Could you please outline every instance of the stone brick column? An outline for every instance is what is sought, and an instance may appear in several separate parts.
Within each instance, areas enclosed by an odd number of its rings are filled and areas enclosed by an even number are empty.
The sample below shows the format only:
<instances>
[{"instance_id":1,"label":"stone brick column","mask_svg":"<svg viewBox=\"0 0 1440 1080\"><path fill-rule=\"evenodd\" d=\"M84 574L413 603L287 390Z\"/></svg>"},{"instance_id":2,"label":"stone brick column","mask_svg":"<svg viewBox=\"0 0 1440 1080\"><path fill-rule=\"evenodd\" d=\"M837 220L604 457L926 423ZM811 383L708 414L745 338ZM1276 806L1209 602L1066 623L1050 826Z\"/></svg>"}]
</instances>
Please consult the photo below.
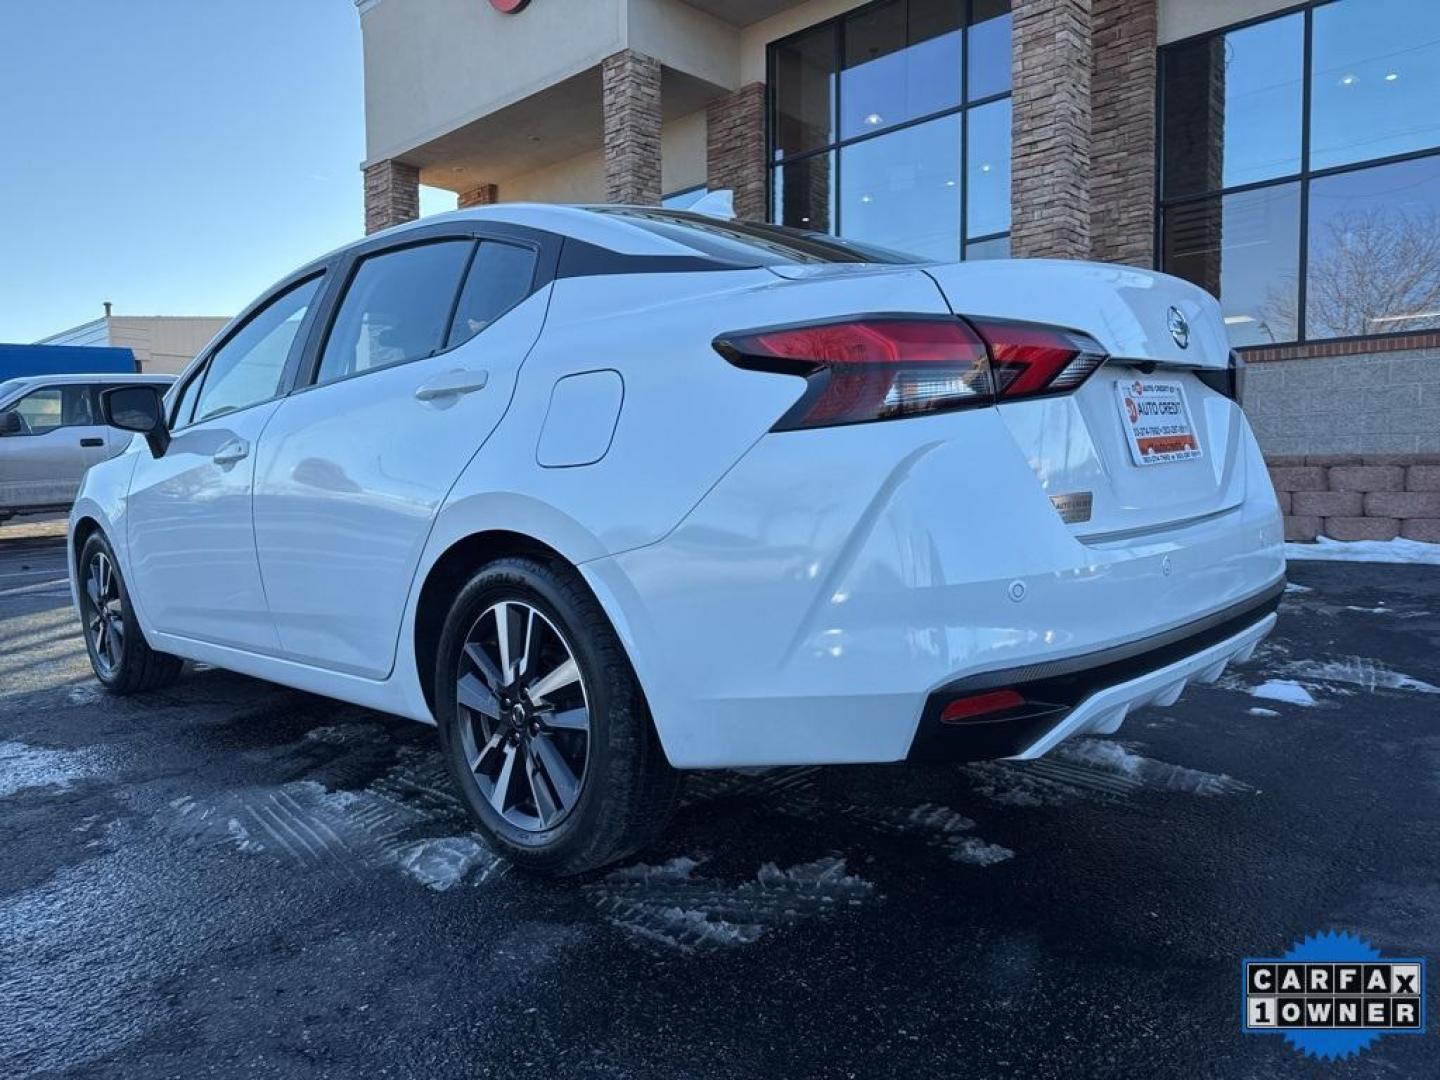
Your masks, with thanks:
<instances>
[{"instance_id":1,"label":"stone brick column","mask_svg":"<svg viewBox=\"0 0 1440 1080\"><path fill-rule=\"evenodd\" d=\"M1156 98L1157 0L1092 0L1091 141L1090 227L1092 259L1149 267L1154 264L1154 211Z\"/></svg>"},{"instance_id":2,"label":"stone brick column","mask_svg":"<svg viewBox=\"0 0 1440 1080\"><path fill-rule=\"evenodd\" d=\"M661 65L657 60L632 50L625 50L604 59L602 67L602 101L604 124L604 163L607 200L613 204L658 205L661 196Z\"/></svg>"},{"instance_id":3,"label":"stone brick column","mask_svg":"<svg viewBox=\"0 0 1440 1080\"><path fill-rule=\"evenodd\" d=\"M1090 257L1090 195L1092 23L1091 0L1015 0L1013 11L1012 229L1010 246L1015 257L1043 256L1069 258Z\"/></svg>"},{"instance_id":4,"label":"stone brick column","mask_svg":"<svg viewBox=\"0 0 1440 1080\"><path fill-rule=\"evenodd\" d=\"M383 160L364 167L365 232L369 234L399 224L417 219L419 215L419 169L396 160Z\"/></svg>"},{"instance_id":5,"label":"stone brick column","mask_svg":"<svg viewBox=\"0 0 1440 1080\"><path fill-rule=\"evenodd\" d=\"M493 205L499 201L497 184L482 184L466 191L460 192L457 199L457 207L462 209L471 207Z\"/></svg>"},{"instance_id":6,"label":"stone brick column","mask_svg":"<svg viewBox=\"0 0 1440 1080\"><path fill-rule=\"evenodd\" d=\"M738 218L764 222L767 210L765 153L765 84L752 83L710 104L707 109L707 186L712 191L729 189L734 192L734 207Z\"/></svg>"}]
</instances>

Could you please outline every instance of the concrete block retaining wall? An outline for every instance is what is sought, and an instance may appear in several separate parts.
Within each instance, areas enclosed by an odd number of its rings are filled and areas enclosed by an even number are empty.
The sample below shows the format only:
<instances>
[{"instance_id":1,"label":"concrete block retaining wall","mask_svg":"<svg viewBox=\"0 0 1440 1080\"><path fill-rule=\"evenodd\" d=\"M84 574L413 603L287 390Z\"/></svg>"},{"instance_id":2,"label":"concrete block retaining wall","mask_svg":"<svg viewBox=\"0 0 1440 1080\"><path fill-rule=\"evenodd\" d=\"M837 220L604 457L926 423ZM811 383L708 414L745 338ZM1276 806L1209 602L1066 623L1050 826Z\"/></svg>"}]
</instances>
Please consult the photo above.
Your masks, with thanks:
<instances>
[{"instance_id":1,"label":"concrete block retaining wall","mask_svg":"<svg viewBox=\"0 0 1440 1080\"><path fill-rule=\"evenodd\" d=\"M1320 455L1267 457L1267 463L1285 519L1286 540L1311 543L1320 535L1341 541L1407 539L1440 544L1440 454L1390 455Z\"/></svg>"}]
</instances>

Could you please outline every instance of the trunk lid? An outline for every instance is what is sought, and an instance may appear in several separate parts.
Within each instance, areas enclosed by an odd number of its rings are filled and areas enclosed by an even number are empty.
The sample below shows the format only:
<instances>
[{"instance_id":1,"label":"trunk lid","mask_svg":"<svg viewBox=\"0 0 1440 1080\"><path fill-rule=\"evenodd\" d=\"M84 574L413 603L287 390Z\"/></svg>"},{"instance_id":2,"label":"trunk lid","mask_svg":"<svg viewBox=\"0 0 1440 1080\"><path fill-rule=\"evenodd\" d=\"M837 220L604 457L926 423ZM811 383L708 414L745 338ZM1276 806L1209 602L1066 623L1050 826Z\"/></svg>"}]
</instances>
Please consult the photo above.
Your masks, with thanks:
<instances>
[{"instance_id":1,"label":"trunk lid","mask_svg":"<svg viewBox=\"0 0 1440 1080\"><path fill-rule=\"evenodd\" d=\"M925 267L957 314L1028 320L1083 331L1097 340L1111 358L1071 395L999 404L998 410L1041 485L1075 535L1094 541L1171 526L1226 511L1244 500L1243 415L1236 404L1197 377L1197 372L1227 370L1230 351L1218 302L1200 288L1168 275L1123 266L1055 260L1004 260ZM1185 413L1200 454L1182 459L1139 464L1131 444L1126 397L1146 408L1163 410L1157 421L1185 427ZM1173 309L1183 320L1189 335L1172 333ZM1159 439L1141 441L1152 447L1171 445Z\"/></svg>"}]
</instances>

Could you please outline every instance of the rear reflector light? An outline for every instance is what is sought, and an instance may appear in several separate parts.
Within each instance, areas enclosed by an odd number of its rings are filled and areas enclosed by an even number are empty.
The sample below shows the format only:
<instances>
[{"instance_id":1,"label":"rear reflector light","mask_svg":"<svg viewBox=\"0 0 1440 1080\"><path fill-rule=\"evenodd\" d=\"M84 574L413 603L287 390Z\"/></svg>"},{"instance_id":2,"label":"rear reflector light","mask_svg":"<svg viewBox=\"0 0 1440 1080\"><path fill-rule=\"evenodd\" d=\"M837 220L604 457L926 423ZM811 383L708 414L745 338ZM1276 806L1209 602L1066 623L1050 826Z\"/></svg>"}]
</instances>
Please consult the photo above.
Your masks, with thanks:
<instances>
[{"instance_id":1,"label":"rear reflector light","mask_svg":"<svg viewBox=\"0 0 1440 1080\"><path fill-rule=\"evenodd\" d=\"M729 362L744 369L802 376L809 384L804 394L772 428L781 431L886 420L1068 392L1078 387L1107 359L1102 348L1089 336L1065 329L1016 321L929 316L886 315L739 332L715 338L714 346Z\"/></svg>"},{"instance_id":2,"label":"rear reflector light","mask_svg":"<svg viewBox=\"0 0 1440 1080\"><path fill-rule=\"evenodd\" d=\"M950 702L943 709L939 718L942 723L959 723L983 719L994 714L1010 710L1025 704L1025 698L1015 690L996 690L959 698Z\"/></svg>"},{"instance_id":3,"label":"rear reflector light","mask_svg":"<svg viewBox=\"0 0 1440 1080\"><path fill-rule=\"evenodd\" d=\"M778 328L722 337L714 342L717 351L742 368L806 376L810 384L803 396L775 426L775 431L874 421L988 404L993 400L985 343L966 324L957 319L896 316Z\"/></svg>"}]
</instances>

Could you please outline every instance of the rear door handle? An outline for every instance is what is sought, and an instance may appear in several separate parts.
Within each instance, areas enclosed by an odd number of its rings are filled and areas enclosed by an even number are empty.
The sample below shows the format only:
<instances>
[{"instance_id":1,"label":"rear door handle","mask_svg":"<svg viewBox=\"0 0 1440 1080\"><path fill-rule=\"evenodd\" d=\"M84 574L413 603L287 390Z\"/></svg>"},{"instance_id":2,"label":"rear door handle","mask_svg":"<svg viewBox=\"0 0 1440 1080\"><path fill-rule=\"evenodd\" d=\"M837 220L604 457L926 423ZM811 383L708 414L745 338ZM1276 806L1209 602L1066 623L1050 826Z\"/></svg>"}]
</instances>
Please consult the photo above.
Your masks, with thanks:
<instances>
[{"instance_id":1,"label":"rear door handle","mask_svg":"<svg viewBox=\"0 0 1440 1080\"><path fill-rule=\"evenodd\" d=\"M80 439L80 446L83 448L96 448L104 446L104 439L95 437L88 437Z\"/></svg>"},{"instance_id":2,"label":"rear door handle","mask_svg":"<svg viewBox=\"0 0 1440 1080\"><path fill-rule=\"evenodd\" d=\"M250 449L248 443L241 439L234 439L224 445L213 454L212 460L215 464L223 466L233 465L247 457Z\"/></svg>"},{"instance_id":3,"label":"rear door handle","mask_svg":"<svg viewBox=\"0 0 1440 1080\"><path fill-rule=\"evenodd\" d=\"M446 398L462 396L484 388L488 382L488 370L465 370L461 369L442 373L415 390L414 395L416 400L426 402Z\"/></svg>"}]
</instances>

